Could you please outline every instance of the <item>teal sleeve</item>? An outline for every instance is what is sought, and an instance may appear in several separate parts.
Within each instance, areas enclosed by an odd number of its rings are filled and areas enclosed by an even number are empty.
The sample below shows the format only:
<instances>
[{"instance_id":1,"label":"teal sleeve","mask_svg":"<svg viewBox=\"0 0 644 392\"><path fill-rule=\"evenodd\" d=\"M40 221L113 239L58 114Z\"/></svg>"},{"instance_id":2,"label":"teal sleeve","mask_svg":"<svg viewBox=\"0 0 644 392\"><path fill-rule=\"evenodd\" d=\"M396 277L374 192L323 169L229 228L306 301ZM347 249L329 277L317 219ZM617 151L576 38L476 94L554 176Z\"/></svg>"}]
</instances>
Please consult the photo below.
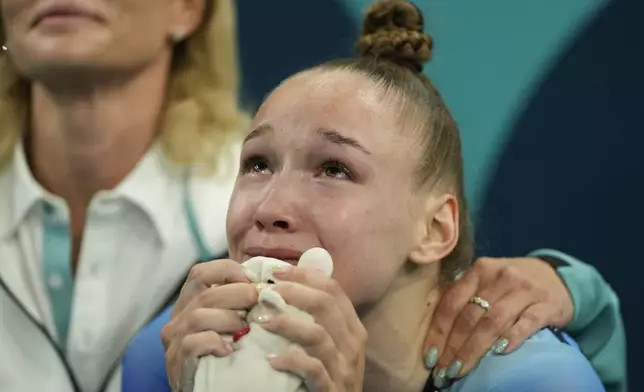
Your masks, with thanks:
<instances>
[{"instance_id":1,"label":"teal sleeve","mask_svg":"<svg viewBox=\"0 0 644 392\"><path fill-rule=\"evenodd\" d=\"M627 392L626 342L624 326L620 311L619 299L614 291L595 268L559 251L548 249L541 249L531 253L529 257L549 256L564 261L569 265L557 267L557 272L565 283L571 295L574 306L574 318L566 330L578 343L581 350L588 359L602 380L607 392Z\"/></svg>"}]
</instances>

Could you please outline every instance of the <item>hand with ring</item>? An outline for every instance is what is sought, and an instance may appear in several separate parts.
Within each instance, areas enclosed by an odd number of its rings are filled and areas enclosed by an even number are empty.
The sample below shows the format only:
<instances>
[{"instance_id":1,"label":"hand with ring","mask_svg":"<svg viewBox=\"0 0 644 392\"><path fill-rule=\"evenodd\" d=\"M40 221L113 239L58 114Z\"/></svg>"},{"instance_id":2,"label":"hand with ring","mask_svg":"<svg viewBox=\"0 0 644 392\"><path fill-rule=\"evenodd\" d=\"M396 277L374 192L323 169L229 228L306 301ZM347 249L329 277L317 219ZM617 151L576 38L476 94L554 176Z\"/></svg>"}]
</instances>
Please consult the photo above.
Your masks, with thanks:
<instances>
[{"instance_id":1,"label":"hand with ring","mask_svg":"<svg viewBox=\"0 0 644 392\"><path fill-rule=\"evenodd\" d=\"M425 364L441 382L461 377L469 372L483 356L491 350L498 354L509 353L518 347L529 337L540 329L550 326L563 328L573 319L573 301L566 287L553 268L542 260L534 258L499 259L489 258L480 258L444 293L437 307L425 343Z\"/></svg>"}]
</instances>

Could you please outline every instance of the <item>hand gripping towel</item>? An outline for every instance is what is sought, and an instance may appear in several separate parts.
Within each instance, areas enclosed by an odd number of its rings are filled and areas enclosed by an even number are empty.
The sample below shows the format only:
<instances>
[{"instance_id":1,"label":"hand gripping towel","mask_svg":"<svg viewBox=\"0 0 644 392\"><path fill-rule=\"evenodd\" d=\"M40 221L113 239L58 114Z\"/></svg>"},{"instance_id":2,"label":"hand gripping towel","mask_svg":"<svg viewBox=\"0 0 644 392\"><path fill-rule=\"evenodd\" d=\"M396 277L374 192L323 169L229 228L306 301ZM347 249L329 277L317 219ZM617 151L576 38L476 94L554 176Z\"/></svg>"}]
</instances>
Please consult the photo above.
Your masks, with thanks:
<instances>
[{"instance_id":1,"label":"hand gripping towel","mask_svg":"<svg viewBox=\"0 0 644 392\"><path fill-rule=\"evenodd\" d=\"M271 284L279 281L273 277L273 272L281 266L289 264L277 259L265 257L254 257L243 263L246 275L252 282L257 283L258 295L258 304L245 315L249 330L241 336L236 334L237 339L233 343L233 336L224 336L225 340L232 343L235 351L226 357L206 356L199 359L194 382L194 392L307 392L302 378L295 374L274 370L266 358L268 354L280 354L293 343L282 337L264 330L260 324L262 319L272 314L281 313L312 319L311 315L286 303L280 295L271 288ZM330 277L333 269L332 259L326 250L319 248L313 248L302 254L297 266L316 270Z\"/></svg>"}]
</instances>

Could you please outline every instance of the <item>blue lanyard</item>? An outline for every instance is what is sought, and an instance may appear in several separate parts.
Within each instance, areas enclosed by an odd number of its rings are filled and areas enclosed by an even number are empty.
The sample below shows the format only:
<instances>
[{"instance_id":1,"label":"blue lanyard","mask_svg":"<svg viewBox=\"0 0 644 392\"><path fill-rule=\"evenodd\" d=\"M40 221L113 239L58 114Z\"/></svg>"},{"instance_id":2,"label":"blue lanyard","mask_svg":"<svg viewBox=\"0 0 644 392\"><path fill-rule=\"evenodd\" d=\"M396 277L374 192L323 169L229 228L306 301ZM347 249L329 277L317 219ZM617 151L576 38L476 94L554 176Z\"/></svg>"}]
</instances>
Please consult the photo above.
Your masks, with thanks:
<instances>
[{"instance_id":1,"label":"blue lanyard","mask_svg":"<svg viewBox=\"0 0 644 392\"><path fill-rule=\"evenodd\" d=\"M191 171L187 169L184 173L182 191L183 206L185 215L188 222L188 227L199 256L199 262L203 262L211 260L215 257L208 247L206 241L204 240L197 215L195 211L193 200L190 189L190 185Z\"/></svg>"},{"instance_id":2,"label":"blue lanyard","mask_svg":"<svg viewBox=\"0 0 644 392\"><path fill-rule=\"evenodd\" d=\"M44 208L43 247L43 265L46 286L52 309L54 321L58 334L58 342L61 347L66 347L70 318L71 316L74 285L70 262L71 258L71 237L67 223L56 221L53 217L52 208L46 203ZM208 247L201 230L190 191L190 172L186 170L182 185L182 202L190 233L195 246L198 252L199 262L213 260L215 257Z\"/></svg>"}]
</instances>

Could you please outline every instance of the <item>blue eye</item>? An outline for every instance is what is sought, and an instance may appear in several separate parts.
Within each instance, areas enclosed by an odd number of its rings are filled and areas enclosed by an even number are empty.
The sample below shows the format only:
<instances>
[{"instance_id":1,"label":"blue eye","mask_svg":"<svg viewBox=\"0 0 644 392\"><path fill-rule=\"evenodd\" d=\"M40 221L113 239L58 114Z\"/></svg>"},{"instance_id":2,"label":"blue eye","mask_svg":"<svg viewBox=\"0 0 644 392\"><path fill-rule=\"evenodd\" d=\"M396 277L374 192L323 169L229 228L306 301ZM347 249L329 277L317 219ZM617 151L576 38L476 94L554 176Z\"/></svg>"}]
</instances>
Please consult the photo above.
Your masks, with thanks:
<instances>
[{"instance_id":1,"label":"blue eye","mask_svg":"<svg viewBox=\"0 0 644 392\"><path fill-rule=\"evenodd\" d=\"M346 167L346 166L338 162L326 162L322 167L322 174L327 177L339 179L351 179L351 172Z\"/></svg>"}]
</instances>

